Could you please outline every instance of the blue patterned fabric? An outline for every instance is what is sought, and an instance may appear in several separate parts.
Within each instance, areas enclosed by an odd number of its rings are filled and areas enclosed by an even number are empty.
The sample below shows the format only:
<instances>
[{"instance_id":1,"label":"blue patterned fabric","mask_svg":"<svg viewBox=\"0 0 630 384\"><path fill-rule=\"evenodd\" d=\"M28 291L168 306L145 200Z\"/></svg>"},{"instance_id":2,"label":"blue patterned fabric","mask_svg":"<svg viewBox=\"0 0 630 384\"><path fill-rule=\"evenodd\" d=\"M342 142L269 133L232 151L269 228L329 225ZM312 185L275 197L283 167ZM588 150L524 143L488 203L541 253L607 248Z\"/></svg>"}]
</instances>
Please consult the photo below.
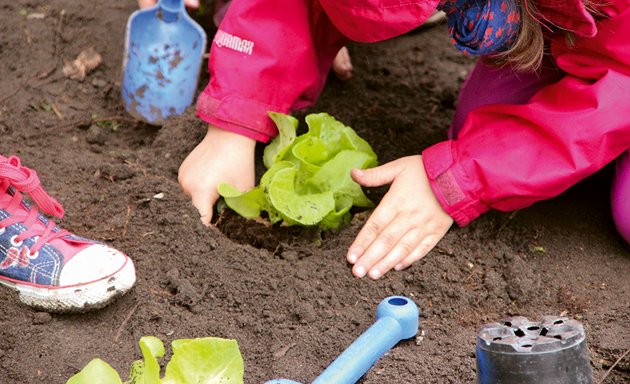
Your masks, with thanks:
<instances>
[{"instance_id":1,"label":"blue patterned fabric","mask_svg":"<svg viewBox=\"0 0 630 384\"><path fill-rule=\"evenodd\" d=\"M22 192L28 193L34 205L50 214L60 217L64 214L61 205L44 191L35 171L22 166L18 157L6 158L0 155L0 283L9 285L22 284L44 287L58 286L60 277L65 261L94 242L73 235L66 230L61 229L22 198Z\"/></svg>"},{"instance_id":2,"label":"blue patterned fabric","mask_svg":"<svg viewBox=\"0 0 630 384\"><path fill-rule=\"evenodd\" d=\"M514 42L520 30L521 22L521 16L520 9L515 0L442 0L438 8L442 10L447 14L449 30L453 43L458 49L466 54L477 56L487 56L507 50Z\"/></svg>"},{"instance_id":3,"label":"blue patterned fabric","mask_svg":"<svg viewBox=\"0 0 630 384\"><path fill-rule=\"evenodd\" d=\"M39 285L52 286L57 285L63 263L64 258L60 251L48 244L44 245L35 254L29 249L33 246L36 240L33 238L26 239L20 244L16 244L11 240L28 229L21 223L17 223L5 228L0 228L0 275L21 283L26 282ZM5 219L11 216L7 211L0 209L0 219Z\"/></svg>"}]
</instances>

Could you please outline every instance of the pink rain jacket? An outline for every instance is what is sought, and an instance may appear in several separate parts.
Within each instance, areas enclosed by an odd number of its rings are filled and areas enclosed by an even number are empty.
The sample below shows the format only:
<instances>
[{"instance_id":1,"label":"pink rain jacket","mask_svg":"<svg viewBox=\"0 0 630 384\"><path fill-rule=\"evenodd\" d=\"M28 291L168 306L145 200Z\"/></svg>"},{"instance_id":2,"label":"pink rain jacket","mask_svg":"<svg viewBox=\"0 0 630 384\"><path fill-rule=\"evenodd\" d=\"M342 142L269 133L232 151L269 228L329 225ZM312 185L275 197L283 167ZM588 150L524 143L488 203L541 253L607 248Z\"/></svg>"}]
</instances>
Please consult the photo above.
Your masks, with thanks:
<instances>
[{"instance_id":1,"label":"pink rain jacket","mask_svg":"<svg viewBox=\"0 0 630 384\"><path fill-rule=\"evenodd\" d=\"M423 152L424 165L434 193L444 208L459 225L464 225L490 209L508 211L523 208L537 201L555 196L600 169L630 147L630 0L613 0L601 9L607 16L596 21L584 10L579 1L538 0L538 5L547 20L576 33L579 37L574 46L568 48L564 34L553 37L551 54L565 75L561 80L540 90L524 105L492 105L479 108L469 114L457 139L438 143ZM312 104L320 93L331 64L337 52L349 39L364 42L378 41L402 34L420 25L436 7L439 0L402 1L398 0L235 0L214 38L209 61L210 83L198 99L197 114L210 124L265 142L277 134L276 128L267 116L267 111L289 112Z\"/></svg>"}]
</instances>

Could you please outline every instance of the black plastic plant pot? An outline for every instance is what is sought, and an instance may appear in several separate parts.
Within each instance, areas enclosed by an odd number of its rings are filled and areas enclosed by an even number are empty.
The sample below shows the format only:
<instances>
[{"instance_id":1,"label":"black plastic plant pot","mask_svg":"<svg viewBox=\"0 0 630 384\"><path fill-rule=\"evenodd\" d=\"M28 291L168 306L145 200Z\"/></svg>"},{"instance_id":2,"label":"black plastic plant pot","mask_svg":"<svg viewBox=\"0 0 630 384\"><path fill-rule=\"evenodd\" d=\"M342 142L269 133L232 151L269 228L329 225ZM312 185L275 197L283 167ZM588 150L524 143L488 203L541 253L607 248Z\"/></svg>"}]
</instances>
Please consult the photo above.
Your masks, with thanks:
<instances>
[{"instance_id":1,"label":"black plastic plant pot","mask_svg":"<svg viewBox=\"0 0 630 384\"><path fill-rule=\"evenodd\" d=\"M577 321L562 317L547 316L540 322L533 322L524 317L516 317L485 325L478 334L476 346L477 372L478 384L592 384L593 380L583 325Z\"/></svg>"}]
</instances>

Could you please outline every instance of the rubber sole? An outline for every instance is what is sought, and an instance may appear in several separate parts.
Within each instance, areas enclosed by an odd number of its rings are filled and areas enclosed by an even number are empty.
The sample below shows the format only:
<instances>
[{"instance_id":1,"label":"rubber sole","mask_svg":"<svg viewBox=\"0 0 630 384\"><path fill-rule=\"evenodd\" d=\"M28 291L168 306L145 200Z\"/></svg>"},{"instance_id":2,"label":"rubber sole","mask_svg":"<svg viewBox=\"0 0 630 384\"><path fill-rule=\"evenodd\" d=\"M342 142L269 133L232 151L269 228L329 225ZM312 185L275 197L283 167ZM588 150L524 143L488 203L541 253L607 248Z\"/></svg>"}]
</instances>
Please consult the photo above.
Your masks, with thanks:
<instances>
[{"instance_id":1,"label":"rubber sole","mask_svg":"<svg viewBox=\"0 0 630 384\"><path fill-rule=\"evenodd\" d=\"M0 277L0 284L13 289L17 291L21 302L30 307L52 313L79 313L103 307L130 290L134 285L136 278L133 262L127 257L126 263L116 272L98 280L87 283L64 287L39 287L10 280Z\"/></svg>"}]
</instances>

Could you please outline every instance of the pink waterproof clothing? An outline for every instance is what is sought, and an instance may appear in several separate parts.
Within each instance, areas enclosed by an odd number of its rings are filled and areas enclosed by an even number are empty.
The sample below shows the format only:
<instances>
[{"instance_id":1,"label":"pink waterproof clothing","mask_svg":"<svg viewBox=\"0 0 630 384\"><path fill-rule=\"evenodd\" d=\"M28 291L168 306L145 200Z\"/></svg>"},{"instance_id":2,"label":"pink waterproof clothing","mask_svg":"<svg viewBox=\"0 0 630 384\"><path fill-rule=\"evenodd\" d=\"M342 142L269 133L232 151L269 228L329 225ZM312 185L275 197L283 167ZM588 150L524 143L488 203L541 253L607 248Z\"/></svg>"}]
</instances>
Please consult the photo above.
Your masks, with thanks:
<instances>
[{"instance_id":1,"label":"pink waterproof clothing","mask_svg":"<svg viewBox=\"0 0 630 384\"><path fill-rule=\"evenodd\" d=\"M464 225L490 209L515 210L557 195L577 182L600 169L630 147L630 0L613 0L601 9L606 16L595 20L580 7L578 0L562 1L538 0L546 21L573 30L579 38L570 48L563 32L553 36L551 54L563 75L559 81L543 87L525 104L497 104L480 107L469 113L457 138L436 144L423 152L424 165L434 192L443 207L459 225ZM288 112L312 104L322 89L326 75L337 51L350 39L361 41L377 41L403 33L422 23L440 1L350 0L291 1L269 0L243 1L235 0L213 41L209 63L211 82L198 99L197 114L208 123L266 142L278 133L267 115L267 111Z\"/></svg>"}]
</instances>

